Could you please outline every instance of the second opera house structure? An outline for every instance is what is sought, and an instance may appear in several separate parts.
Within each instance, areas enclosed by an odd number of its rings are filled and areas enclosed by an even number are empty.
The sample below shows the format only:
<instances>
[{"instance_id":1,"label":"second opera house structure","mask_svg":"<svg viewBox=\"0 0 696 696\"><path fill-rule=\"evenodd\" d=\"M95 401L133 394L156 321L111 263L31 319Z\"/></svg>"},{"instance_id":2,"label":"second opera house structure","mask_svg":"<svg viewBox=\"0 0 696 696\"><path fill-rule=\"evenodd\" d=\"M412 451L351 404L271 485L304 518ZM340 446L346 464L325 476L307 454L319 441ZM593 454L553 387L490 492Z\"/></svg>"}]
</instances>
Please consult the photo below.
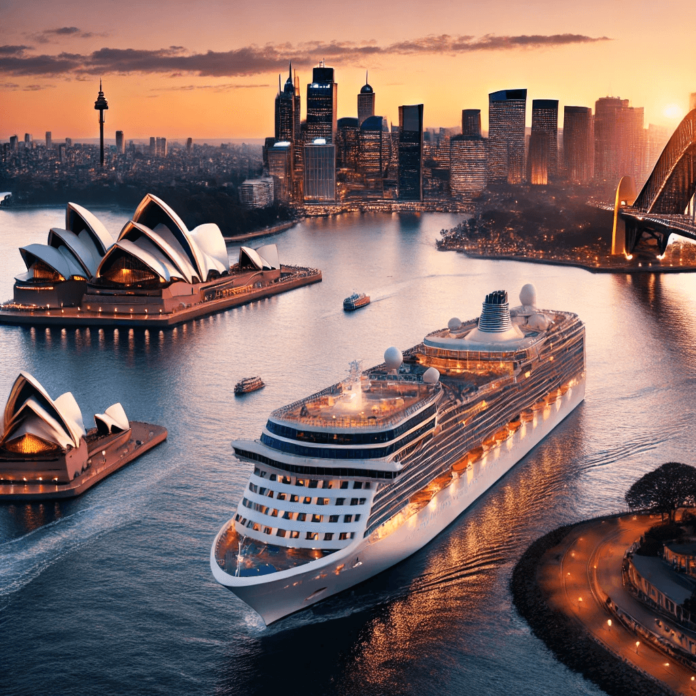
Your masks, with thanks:
<instances>
[{"instance_id":1,"label":"second opera house structure","mask_svg":"<svg viewBox=\"0 0 696 696\"><path fill-rule=\"evenodd\" d=\"M156 196L147 194L115 240L98 218L81 206L71 203L67 205L65 229L51 228L46 244L32 244L19 249L27 270L15 278L14 300L0 307L0 321L12 323L35 323L38 317L43 323L84 324L173 324L215 311L321 280L321 273L315 269L280 265L277 247L272 244L255 249L241 246L238 262L231 266L225 241L218 225L209 222L190 230L172 208Z\"/></svg>"}]
</instances>

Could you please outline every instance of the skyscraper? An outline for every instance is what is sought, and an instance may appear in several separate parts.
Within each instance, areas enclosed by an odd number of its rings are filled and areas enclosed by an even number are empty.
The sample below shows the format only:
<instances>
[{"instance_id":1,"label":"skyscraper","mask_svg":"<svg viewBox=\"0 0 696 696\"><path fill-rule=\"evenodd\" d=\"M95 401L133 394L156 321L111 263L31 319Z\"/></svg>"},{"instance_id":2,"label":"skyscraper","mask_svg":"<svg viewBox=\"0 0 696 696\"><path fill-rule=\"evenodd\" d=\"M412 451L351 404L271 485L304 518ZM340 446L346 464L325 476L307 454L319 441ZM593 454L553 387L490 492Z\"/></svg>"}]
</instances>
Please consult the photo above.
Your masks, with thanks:
<instances>
[{"instance_id":1,"label":"skyscraper","mask_svg":"<svg viewBox=\"0 0 696 696\"><path fill-rule=\"evenodd\" d=\"M375 94L373 88L369 85L367 71L366 73L366 83L361 89L358 95L358 122L359 126L362 126L363 122L368 118L375 115Z\"/></svg>"},{"instance_id":2,"label":"skyscraper","mask_svg":"<svg viewBox=\"0 0 696 696\"><path fill-rule=\"evenodd\" d=\"M281 90L281 79L279 75L279 90L275 102L275 138L279 141L287 141L294 144L296 137L295 96L295 91L292 74L292 68L290 64L288 77L283 88Z\"/></svg>"},{"instance_id":3,"label":"skyscraper","mask_svg":"<svg viewBox=\"0 0 696 696\"><path fill-rule=\"evenodd\" d=\"M100 79L100 86L97 99L94 108L99 111L100 141L100 164L104 166L104 111L109 108L102 89L102 82Z\"/></svg>"},{"instance_id":4,"label":"skyscraper","mask_svg":"<svg viewBox=\"0 0 696 696\"><path fill-rule=\"evenodd\" d=\"M423 148L423 104L417 105L405 105L399 107L398 169L398 196L400 200L423 200L423 164L422 160Z\"/></svg>"},{"instance_id":5,"label":"skyscraper","mask_svg":"<svg viewBox=\"0 0 696 696\"><path fill-rule=\"evenodd\" d=\"M293 191L293 144L288 140L276 142L267 152L269 175L273 177L274 183L275 198L280 201L287 202L291 199Z\"/></svg>"},{"instance_id":6,"label":"skyscraper","mask_svg":"<svg viewBox=\"0 0 696 696\"><path fill-rule=\"evenodd\" d=\"M550 156L549 152L550 148L548 134L537 130L531 133L529 145L527 175L528 182L533 185L547 185L549 178L549 166Z\"/></svg>"},{"instance_id":7,"label":"skyscraper","mask_svg":"<svg viewBox=\"0 0 696 696\"><path fill-rule=\"evenodd\" d=\"M309 144L319 138L325 139L327 144L332 144L335 138L337 123L337 92L338 86L334 81L334 68L326 67L323 61L320 65L313 69L313 82L307 86L307 137Z\"/></svg>"},{"instance_id":8,"label":"skyscraper","mask_svg":"<svg viewBox=\"0 0 696 696\"><path fill-rule=\"evenodd\" d=\"M46 148L48 149L52 149L52 132L48 130L45 134L45 138Z\"/></svg>"},{"instance_id":9,"label":"skyscraper","mask_svg":"<svg viewBox=\"0 0 696 696\"><path fill-rule=\"evenodd\" d=\"M186 142L186 151L187 153L191 153L193 149L193 138L189 137Z\"/></svg>"},{"instance_id":10,"label":"skyscraper","mask_svg":"<svg viewBox=\"0 0 696 696\"><path fill-rule=\"evenodd\" d=\"M345 117L337 120L336 147L336 163L337 169L349 169L355 171L358 169L359 145L359 132L358 119L351 117Z\"/></svg>"},{"instance_id":11,"label":"skyscraper","mask_svg":"<svg viewBox=\"0 0 696 696\"><path fill-rule=\"evenodd\" d=\"M25 133L24 138L24 142L25 148L29 148L30 147L32 142L33 142L33 137L30 133Z\"/></svg>"},{"instance_id":12,"label":"skyscraper","mask_svg":"<svg viewBox=\"0 0 696 696\"><path fill-rule=\"evenodd\" d=\"M536 99L532 101L532 137L537 132L541 136L533 141L537 143L546 138L547 146L535 145L537 156L535 161L538 173L541 160L545 156L541 153L545 150L547 162L546 166L547 174L545 183L556 177L557 173L558 129L558 100ZM531 166L528 173L531 177ZM533 145L530 140L530 150Z\"/></svg>"},{"instance_id":13,"label":"skyscraper","mask_svg":"<svg viewBox=\"0 0 696 696\"><path fill-rule=\"evenodd\" d=\"M480 138L482 134L481 131L481 113L480 109L464 109L462 112L462 136Z\"/></svg>"},{"instance_id":14,"label":"skyscraper","mask_svg":"<svg viewBox=\"0 0 696 696\"><path fill-rule=\"evenodd\" d=\"M489 94L488 183L503 183L520 184L524 179L526 99L528 94L526 89L504 90Z\"/></svg>"},{"instance_id":15,"label":"skyscraper","mask_svg":"<svg viewBox=\"0 0 696 696\"><path fill-rule=\"evenodd\" d=\"M19 146L18 135L14 135L10 137L10 148L12 152L18 152Z\"/></svg>"},{"instance_id":16,"label":"skyscraper","mask_svg":"<svg viewBox=\"0 0 696 696\"><path fill-rule=\"evenodd\" d=\"M360 127L359 138L359 170L364 179L366 192L375 196L381 197L383 193L383 181L388 168L391 151L391 141L387 122L385 118L374 115L364 120Z\"/></svg>"},{"instance_id":17,"label":"skyscraper","mask_svg":"<svg viewBox=\"0 0 696 696\"><path fill-rule=\"evenodd\" d=\"M619 151L620 147L619 128L619 112L623 109L628 107L628 100L611 97L597 99L595 106L594 133L595 157L595 177L600 180L608 180L617 183L622 174L619 174Z\"/></svg>"},{"instance_id":18,"label":"skyscraper","mask_svg":"<svg viewBox=\"0 0 696 696\"><path fill-rule=\"evenodd\" d=\"M330 203L336 200L336 161L335 144L326 142L325 138L318 138L310 143L306 143L304 147L304 201L311 203Z\"/></svg>"},{"instance_id":19,"label":"skyscraper","mask_svg":"<svg viewBox=\"0 0 696 696\"><path fill-rule=\"evenodd\" d=\"M483 192L487 184L487 163L486 140L482 138L479 130L479 135L458 135L451 138L450 143L450 188L453 198L462 201L469 201Z\"/></svg>"},{"instance_id":20,"label":"skyscraper","mask_svg":"<svg viewBox=\"0 0 696 696\"><path fill-rule=\"evenodd\" d=\"M592 110L588 107L572 106L564 106L563 142L565 175L570 182L578 184L588 184L594 175L594 134Z\"/></svg>"},{"instance_id":21,"label":"skyscraper","mask_svg":"<svg viewBox=\"0 0 696 696\"><path fill-rule=\"evenodd\" d=\"M117 154L121 155L125 154L125 142L124 135L123 131L116 131L115 139L116 141L116 150Z\"/></svg>"}]
</instances>

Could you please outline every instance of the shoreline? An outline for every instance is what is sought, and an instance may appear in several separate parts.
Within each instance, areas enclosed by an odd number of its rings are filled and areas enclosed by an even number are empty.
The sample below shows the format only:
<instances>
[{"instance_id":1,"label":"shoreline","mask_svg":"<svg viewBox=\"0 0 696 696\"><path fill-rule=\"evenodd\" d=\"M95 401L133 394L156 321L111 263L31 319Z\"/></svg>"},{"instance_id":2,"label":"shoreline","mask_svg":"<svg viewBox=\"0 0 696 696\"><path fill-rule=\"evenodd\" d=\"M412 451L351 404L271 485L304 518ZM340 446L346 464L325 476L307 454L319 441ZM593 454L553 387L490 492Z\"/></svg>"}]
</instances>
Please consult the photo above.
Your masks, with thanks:
<instances>
[{"instance_id":1,"label":"shoreline","mask_svg":"<svg viewBox=\"0 0 696 696\"><path fill-rule=\"evenodd\" d=\"M493 260L512 261L571 267L581 269L593 273L626 274L655 273L687 273L696 272L696 266L681 266L677 267L651 266L642 267L630 266L590 266L577 261L543 259L521 256L499 255L481 254L468 252L461 249L453 249L445 247L438 247L438 251L453 251L474 259Z\"/></svg>"},{"instance_id":2,"label":"shoreline","mask_svg":"<svg viewBox=\"0 0 696 696\"><path fill-rule=\"evenodd\" d=\"M299 220L292 220L259 230L239 235L229 236L223 237L226 244L233 244L255 238L274 234L285 231L293 227L301 221Z\"/></svg>"}]
</instances>

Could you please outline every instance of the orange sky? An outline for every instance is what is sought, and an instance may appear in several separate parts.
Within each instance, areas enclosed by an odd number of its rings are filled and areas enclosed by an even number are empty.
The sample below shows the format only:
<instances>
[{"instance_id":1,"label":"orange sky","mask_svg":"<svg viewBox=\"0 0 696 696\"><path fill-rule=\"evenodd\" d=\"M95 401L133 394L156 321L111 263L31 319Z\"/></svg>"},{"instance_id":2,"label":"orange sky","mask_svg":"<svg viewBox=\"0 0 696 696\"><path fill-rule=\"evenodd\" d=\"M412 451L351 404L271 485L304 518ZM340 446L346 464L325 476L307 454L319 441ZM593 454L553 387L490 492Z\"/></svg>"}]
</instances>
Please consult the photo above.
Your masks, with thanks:
<instances>
[{"instance_id":1,"label":"orange sky","mask_svg":"<svg viewBox=\"0 0 696 696\"><path fill-rule=\"evenodd\" d=\"M158 135L173 138L259 138L273 134L273 106L279 68L294 57L304 96L312 65L323 57L335 67L339 91L339 117L356 115L356 96L367 68L377 96L377 113L396 121L398 104L424 102L426 127L458 125L462 108L480 108L487 128L487 92L505 88L528 87L530 98L558 98L564 104L593 106L599 96L618 95L646 109L646 123L677 126L676 114L685 114L690 92L696 92L696 43L693 39L696 3L678 0L630 2L626 0L534 1L494 0L464 3L449 0L324 2L304 0L231 3L221 0L149 2L130 0L105 0L97 4L86 0L3 0L3 30L0 48L0 139L30 131L38 140L49 129L55 139L97 137L97 113L92 109L101 74L110 108L106 115L108 138L121 129L129 139Z\"/></svg>"}]
</instances>

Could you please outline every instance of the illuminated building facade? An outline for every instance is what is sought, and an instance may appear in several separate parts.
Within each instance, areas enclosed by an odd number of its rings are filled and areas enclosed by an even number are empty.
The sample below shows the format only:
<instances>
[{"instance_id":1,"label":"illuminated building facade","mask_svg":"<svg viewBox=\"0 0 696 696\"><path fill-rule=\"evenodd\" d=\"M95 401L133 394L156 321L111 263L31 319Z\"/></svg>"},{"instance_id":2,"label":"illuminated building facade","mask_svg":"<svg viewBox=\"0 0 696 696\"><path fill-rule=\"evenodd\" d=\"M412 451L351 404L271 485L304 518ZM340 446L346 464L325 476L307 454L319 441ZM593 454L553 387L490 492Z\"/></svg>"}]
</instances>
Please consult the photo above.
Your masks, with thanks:
<instances>
[{"instance_id":1,"label":"illuminated building facade","mask_svg":"<svg viewBox=\"0 0 696 696\"><path fill-rule=\"evenodd\" d=\"M279 77L279 90L275 100L275 138L279 141L287 141L294 144L296 139L295 96L295 90L292 75L292 69L290 65L289 75L282 90L280 76Z\"/></svg>"},{"instance_id":2,"label":"illuminated building facade","mask_svg":"<svg viewBox=\"0 0 696 696\"><path fill-rule=\"evenodd\" d=\"M358 123L358 119L353 117L345 117L338 120L337 124L336 145L337 169L348 169L356 172L358 168L359 148L359 137L360 129Z\"/></svg>"},{"instance_id":3,"label":"illuminated building facade","mask_svg":"<svg viewBox=\"0 0 696 696\"><path fill-rule=\"evenodd\" d=\"M46 148L48 149L52 149L52 132L48 130L45 134L45 138Z\"/></svg>"},{"instance_id":4,"label":"illuminated building facade","mask_svg":"<svg viewBox=\"0 0 696 696\"><path fill-rule=\"evenodd\" d=\"M423 104L417 105L405 105L399 107L398 160L398 199L403 200L423 200Z\"/></svg>"},{"instance_id":5,"label":"illuminated building facade","mask_svg":"<svg viewBox=\"0 0 696 696\"><path fill-rule=\"evenodd\" d=\"M360 92L358 95L358 122L361 127L366 119L375 115L375 100L376 96L373 89L367 80L367 72L366 74L366 84L362 87Z\"/></svg>"},{"instance_id":6,"label":"illuminated building facade","mask_svg":"<svg viewBox=\"0 0 696 696\"><path fill-rule=\"evenodd\" d=\"M284 202L290 202L293 192L293 146L291 142L287 141L278 141L267 152L269 174L274 180L274 194L276 200Z\"/></svg>"},{"instance_id":7,"label":"illuminated building facade","mask_svg":"<svg viewBox=\"0 0 696 696\"><path fill-rule=\"evenodd\" d=\"M525 125L527 89L516 89L514 90L503 90L489 94L488 182L518 184L524 181L525 148Z\"/></svg>"},{"instance_id":8,"label":"illuminated building facade","mask_svg":"<svg viewBox=\"0 0 696 696\"><path fill-rule=\"evenodd\" d=\"M547 185L549 177L549 162L550 158L549 151L549 140L546 133L537 131L532 133L529 141L528 166L528 182L533 185Z\"/></svg>"},{"instance_id":9,"label":"illuminated building facade","mask_svg":"<svg viewBox=\"0 0 696 696\"><path fill-rule=\"evenodd\" d=\"M563 142L565 175L570 182L578 184L588 184L594 176L594 121L591 108L576 106L564 106Z\"/></svg>"},{"instance_id":10,"label":"illuminated building facade","mask_svg":"<svg viewBox=\"0 0 696 696\"><path fill-rule=\"evenodd\" d=\"M115 137L116 143L116 150L117 154L121 155L125 154L125 142L124 135L123 131L116 131Z\"/></svg>"},{"instance_id":11,"label":"illuminated building facade","mask_svg":"<svg viewBox=\"0 0 696 696\"><path fill-rule=\"evenodd\" d=\"M313 82L307 86L307 143L312 143L317 139L324 139L327 144L334 144L337 125L337 92L338 86L334 80L334 68L326 67L323 62L313 69Z\"/></svg>"},{"instance_id":12,"label":"illuminated building facade","mask_svg":"<svg viewBox=\"0 0 696 696\"><path fill-rule=\"evenodd\" d=\"M536 99L532 101L532 137L535 133L540 135L533 141L537 143L545 138L547 142L545 146L536 145L536 157L537 179L545 177L539 168L539 165L543 170L542 160L546 158L546 179L554 179L557 174L558 150L558 100ZM532 169L531 164L528 168L528 176L532 177ZM532 143L530 139L530 154ZM545 151L546 155L541 154Z\"/></svg>"},{"instance_id":13,"label":"illuminated building facade","mask_svg":"<svg viewBox=\"0 0 696 696\"><path fill-rule=\"evenodd\" d=\"M271 206L274 201L274 178L270 176L257 179L246 180L239 186L239 195L240 201L246 208L263 208Z\"/></svg>"},{"instance_id":14,"label":"illuminated building facade","mask_svg":"<svg viewBox=\"0 0 696 696\"><path fill-rule=\"evenodd\" d=\"M383 182L389 163L391 152L391 140L386 119L380 116L371 116L364 121L360 127L359 136L359 170L364 178L366 193L381 197L383 192Z\"/></svg>"},{"instance_id":15,"label":"illuminated building facade","mask_svg":"<svg viewBox=\"0 0 696 696\"><path fill-rule=\"evenodd\" d=\"M304 144L304 202L309 203L329 203L336 201L336 146L332 143L328 143L322 138L317 138L313 142Z\"/></svg>"},{"instance_id":16,"label":"illuminated building facade","mask_svg":"<svg viewBox=\"0 0 696 696\"><path fill-rule=\"evenodd\" d=\"M481 113L480 109L466 109L462 111L462 136L469 137L482 137L481 124Z\"/></svg>"},{"instance_id":17,"label":"illuminated building facade","mask_svg":"<svg viewBox=\"0 0 696 696\"><path fill-rule=\"evenodd\" d=\"M620 114L623 110L628 109L628 100L611 97L605 97L596 101L595 106L594 131L595 165L595 177L600 180L617 181L623 175L620 171L620 163L621 139L620 132Z\"/></svg>"},{"instance_id":18,"label":"illuminated building facade","mask_svg":"<svg viewBox=\"0 0 696 696\"><path fill-rule=\"evenodd\" d=\"M482 193L487 184L487 159L486 140L481 137L479 129L479 135L460 135L452 137L450 141L450 189L452 197L461 201L468 201Z\"/></svg>"}]
</instances>

